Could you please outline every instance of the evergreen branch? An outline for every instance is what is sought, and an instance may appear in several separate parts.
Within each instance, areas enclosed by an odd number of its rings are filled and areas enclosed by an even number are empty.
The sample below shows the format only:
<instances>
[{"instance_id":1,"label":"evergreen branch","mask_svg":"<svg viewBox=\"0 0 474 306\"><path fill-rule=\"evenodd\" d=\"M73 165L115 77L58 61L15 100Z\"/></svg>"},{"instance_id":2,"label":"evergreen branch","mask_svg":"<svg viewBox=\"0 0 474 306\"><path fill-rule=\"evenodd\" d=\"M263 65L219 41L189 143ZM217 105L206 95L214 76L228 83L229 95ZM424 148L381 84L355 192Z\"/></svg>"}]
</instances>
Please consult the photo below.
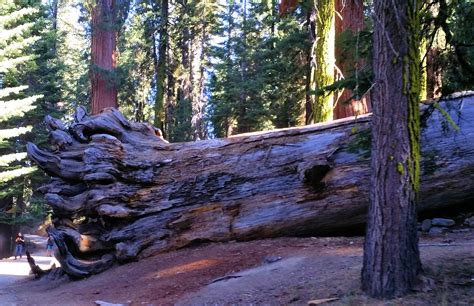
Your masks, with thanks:
<instances>
[{"instance_id":1,"label":"evergreen branch","mask_svg":"<svg viewBox=\"0 0 474 306\"><path fill-rule=\"evenodd\" d=\"M14 28L10 29L4 29L2 25L0 23L0 42L4 43L5 42L21 35L26 31L30 29L34 26L34 25L33 21L29 23L25 23Z\"/></svg>"},{"instance_id":2,"label":"evergreen branch","mask_svg":"<svg viewBox=\"0 0 474 306\"><path fill-rule=\"evenodd\" d=\"M28 174L32 173L38 169L38 168L34 166L32 167L24 167L17 169L8 171L0 172L0 183L4 183L11 180L22 176Z\"/></svg>"},{"instance_id":3,"label":"evergreen branch","mask_svg":"<svg viewBox=\"0 0 474 306\"><path fill-rule=\"evenodd\" d=\"M27 7L11 12L6 15L0 16L0 29L4 27L6 25L8 25L15 22L22 17L33 14L37 13L40 11L36 8L31 7Z\"/></svg>"},{"instance_id":4,"label":"evergreen branch","mask_svg":"<svg viewBox=\"0 0 474 306\"><path fill-rule=\"evenodd\" d=\"M441 107L438 102L434 102L433 105L442 115L453 128L458 132L460 131L460 129L459 127L454 121L448 112Z\"/></svg>"},{"instance_id":5,"label":"evergreen branch","mask_svg":"<svg viewBox=\"0 0 474 306\"><path fill-rule=\"evenodd\" d=\"M1 129L0 132L0 142L4 140L5 139L16 137L31 131L32 130L32 126L28 126L26 127L22 127L10 129Z\"/></svg>"},{"instance_id":6,"label":"evergreen branch","mask_svg":"<svg viewBox=\"0 0 474 306\"><path fill-rule=\"evenodd\" d=\"M23 116L27 112L37 107L33 104L36 100L42 98L42 95L31 96L23 99L12 100L8 101L0 101L0 110L1 108L0 117L0 123L9 119L9 118Z\"/></svg>"},{"instance_id":7,"label":"evergreen branch","mask_svg":"<svg viewBox=\"0 0 474 306\"><path fill-rule=\"evenodd\" d=\"M22 91L28 88L28 86L20 86L16 87L12 87L8 88L0 89L0 99L6 97L7 97L11 94L17 94Z\"/></svg>"},{"instance_id":8,"label":"evergreen branch","mask_svg":"<svg viewBox=\"0 0 474 306\"><path fill-rule=\"evenodd\" d=\"M40 36L34 36L21 40L17 40L16 42L9 44L4 48L0 49L0 58L3 57L7 57L15 52L18 52L19 49L25 48L33 44L39 40L40 40Z\"/></svg>"},{"instance_id":9,"label":"evergreen branch","mask_svg":"<svg viewBox=\"0 0 474 306\"><path fill-rule=\"evenodd\" d=\"M5 73L9 70L14 68L19 64L32 60L34 57L30 55L26 56L18 57L17 58L11 59L7 59L0 61L0 73Z\"/></svg>"},{"instance_id":10,"label":"evergreen branch","mask_svg":"<svg viewBox=\"0 0 474 306\"><path fill-rule=\"evenodd\" d=\"M11 163L15 161L20 161L26 158L26 153L12 153L14 154L9 154L0 156L0 166L7 166Z\"/></svg>"}]
</instances>

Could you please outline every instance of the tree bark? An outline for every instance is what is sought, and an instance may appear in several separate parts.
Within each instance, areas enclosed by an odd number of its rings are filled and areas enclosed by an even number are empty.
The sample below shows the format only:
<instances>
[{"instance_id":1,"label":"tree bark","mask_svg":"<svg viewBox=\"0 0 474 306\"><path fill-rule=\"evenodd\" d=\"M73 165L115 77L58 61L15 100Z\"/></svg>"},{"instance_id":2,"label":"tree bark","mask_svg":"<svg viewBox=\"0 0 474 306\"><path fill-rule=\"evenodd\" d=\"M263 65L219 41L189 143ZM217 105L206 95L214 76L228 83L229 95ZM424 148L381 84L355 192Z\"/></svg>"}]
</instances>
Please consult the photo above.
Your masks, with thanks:
<instances>
[{"instance_id":1,"label":"tree bark","mask_svg":"<svg viewBox=\"0 0 474 306\"><path fill-rule=\"evenodd\" d=\"M14 225L8 223L4 223L0 221L0 259L12 256L13 252ZM0 199L0 213L7 216L9 210L12 209L12 204L13 200L11 194Z\"/></svg>"},{"instance_id":2,"label":"tree bark","mask_svg":"<svg viewBox=\"0 0 474 306\"><path fill-rule=\"evenodd\" d=\"M362 273L362 289L372 297L381 298L390 298L407 294L414 287L417 275L421 270L421 265L418 246L416 206L418 201L420 161L420 121L419 110L420 78L420 58L418 49L420 28L419 1L392 0L376 0L374 4L374 53L373 64L375 84L372 95L373 105L371 179L370 198Z\"/></svg>"},{"instance_id":3,"label":"tree bark","mask_svg":"<svg viewBox=\"0 0 474 306\"><path fill-rule=\"evenodd\" d=\"M116 49L118 30L119 26L116 19L117 11L115 0L98 0L92 10L91 16L92 20L91 23L92 28L91 51L92 66L91 71L91 106L92 114L97 114L103 109L107 107L118 107L117 98L117 90L114 78L114 74L117 61L117 54Z\"/></svg>"},{"instance_id":4,"label":"tree bark","mask_svg":"<svg viewBox=\"0 0 474 306\"><path fill-rule=\"evenodd\" d=\"M13 254L12 251L13 249L12 244L13 228L12 224L0 223L0 259L4 258L9 257Z\"/></svg>"},{"instance_id":5,"label":"tree bark","mask_svg":"<svg viewBox=\"0 0 474 306\"><path fill-rule=\"evenodd\" d=\"M248 96L246 83L247 83L247 42L248 25L247 22L247 0L243 0L242 25L241 35L242 39L242 48L243 50L239 65L240 65L240 93L238 106L237 127L237 133L245 133L251 131L251 123L249 122L250 118L247 114L248 110Z\"/></svg>"},{"instance_id":6,"label":"tree bark","mask_svg":"<svg viewBox=\"0 0 474 306\"><path fill-rule=\"evenodd\" d=\"M316 15L314 9L311 8L306 14L306 19L309 37L311 44L307 51L307 65L306 69L305 92L305 125L314 124L313 107L315 99L313 91L315 90L315 85L313 80L314 62L314 56L313 52L314 46L316 39L316 22L315 24Z\"/></svg>"},{"instance_id":7,"label":"tree bark","mask_svg":"<svg viewBox=\"0 0 474 306\"><path fill-rule=\"evenodd\" d=\"M191 73L194 75L192 87L192 115L191 124L193 132L193 140L199 140L207 138L206 127L204 122L205 104L205 95L204 91L205 83L205 70L204 63L206 56L206 48L209 36L208 33L208 26L206 20L210 15L209 9L205 2L196 4L194 9L196 16L200 16L198 23L198 25L194 25L192 52L193 54L191 66Z\"/></svg>"},{"instance_id":8,"label":"tree bark","mask_svg":"<svg viewBox=\"0 0 474 306\"><path fill-rule=\"evenodd\" d=\"M337 13L335 21L336 36L340 37L345 31L350 31L352 35L358 35L364 28L364 6L362 0L336 0L335 7ZM344 89L341 94L337 96L336 103L334 110L334 119L337 119L364 114L371 112L370 105L369 95L360 96L365 93L357 93L357 97L353 98L354 92L348 89ZM357 75L358 71L364 66L364 62L357 53L359 46L356 44L356 51L343 48L336 48L336 65L342 74L342 77L347 77L353 74Z\"/></svg>"},{"instance_id":9,"label":"tree bark","mask_svg":"<svg viewBox=\"0 0 474 306\"><path fill-rule=\"evenodd\" d=\"M313 66L312 80L313 84L312 89L316 90L320 90L326 86L330 85L334 82L335 62L335 11L334 0L315 0L316 20L316 39L313 45L314 59ZM314 123L332 120L333 116L333 94L325 92L316 96L312 110Z\"/></svg>"},{"instance_id":10,"label":"tree bark","mask_svg":"<svg viewBox=\"0 0 474 306\"><path fill-rule=\"evenodd\" d=\"M32 273L34 274L35 278L39 278L46 274L50 272L52 270L46 270L46 271L40 268L36 263L34 259L31 255L29 251L28 250L24 253L26 253L27 261L30 267Z\"/></svg>"},{"instance_id":11,"label":"tree bark","mask_svg":"<svg viewBox=\"0 0 474 306\"><path fill-rule=\"evenodd\" d=\"M364 228L368 204L370 165L369 116L345 119L325 124L240 135L229 138L187 143L168 144L156 135L153 128L143 123L127 122L117 110L109 109L97 116L87 117L82 110L68 129L55 128L50 137L55 146L55 151L40 150L34 144L28 144L28 156L53 177L48 185L41 187L46 201L53 209L53 222L55 226L51 233L60 251L61 263L68 274L79 277L97 273L118 261L134 260L158 252L182 247L195 242L241 240L288 235L319 235ZM467 203L474 199L474 142L470 141L474 132L474 97L449 102L444 107L461 129L460 133L453 130L446 119L431 106L424 108L425 123L423 149L423 177L419 210L426 211Z\"/></svg>"},{"instance_id":12,"label":"tree bark","mask_svg":"<svg viewBox=\"0 0 474 306\"><path fill-rule=\"evenodd\" d=\"M165 116L164 111L164 107L166 83L166 69L168 61L167 53L168 49L168 43L169 39L168 30L168 0L161 0L161 16L160 23L158 57L155 64L156 76L156 94L154 110L155 112L154 125L159 128L165 131L164 120ZM156 59L156 49L155 42L153 42L154 53Z\"/></svg>"}]
</instances>

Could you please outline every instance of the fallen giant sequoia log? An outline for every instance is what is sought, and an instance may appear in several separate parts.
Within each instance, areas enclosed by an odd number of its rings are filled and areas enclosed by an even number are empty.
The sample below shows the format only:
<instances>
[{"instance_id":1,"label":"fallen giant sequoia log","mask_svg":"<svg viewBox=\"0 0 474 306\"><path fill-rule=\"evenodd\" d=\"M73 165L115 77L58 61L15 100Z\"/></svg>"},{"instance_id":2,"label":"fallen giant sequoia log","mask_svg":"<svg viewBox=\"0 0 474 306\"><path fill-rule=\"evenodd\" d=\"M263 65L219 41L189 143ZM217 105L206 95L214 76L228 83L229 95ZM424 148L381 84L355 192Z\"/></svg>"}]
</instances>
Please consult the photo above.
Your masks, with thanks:
<instances>
[{"instance_id":1,"label":"fallen giant sequoia log","mask_svg":"<svg viewBox=\"0 0 474 306\"><path fill-rule=\"evenodd\" d=\"M145 124L128 122L116 109L108 109L98 115L89 117L79 108L73 124L67 129L59 120L48 117L46 122L51 131L52 151L40 150L33 144L28 145L28 156L53 177L48 185L41 188L54 213L54 228L50 229L58 248L58 256L64 270L72 276L81 277L102 271L114 262L131 260L157 252L181 247L194 242L240 240L288 235L312 235L325 234L364 225L368 203L370 144L369 116L345 119L323 124L236 136L228 139L219 139L189 143L169 144L158 136L153 128ZM440 104L423 107L422 175L420 212L471 202L474 198L474 96L450 100ZM449 113L451 118L444 116L440 108ZM456 123L461 131L455 130Z\"/></svg>"}]
</instances>

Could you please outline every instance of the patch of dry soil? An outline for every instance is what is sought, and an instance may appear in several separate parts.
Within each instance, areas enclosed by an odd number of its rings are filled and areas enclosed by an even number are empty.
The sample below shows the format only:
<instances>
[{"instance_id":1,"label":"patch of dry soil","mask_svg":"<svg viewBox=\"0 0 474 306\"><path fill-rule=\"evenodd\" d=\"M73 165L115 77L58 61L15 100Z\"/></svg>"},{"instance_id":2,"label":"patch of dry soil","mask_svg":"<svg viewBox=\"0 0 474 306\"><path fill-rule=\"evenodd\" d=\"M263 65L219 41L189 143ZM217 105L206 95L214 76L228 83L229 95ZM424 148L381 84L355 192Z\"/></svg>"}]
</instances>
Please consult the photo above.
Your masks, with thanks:
<instances>
[{"instance_id":1,"label":"patch of dry soil","mask_svg":"<svg viewBox=\"0 0 474 306\"><path fill-rule=\"evenodd\" d=\"M17 305L94 305L96 300L134 305L195 305L250 304L283 305L306 305L309 300L325 298L339 298L330 305L358 305L363 304L376 305L384 303L365 297L360 290L360 273L362 262L362 237L340 238L282 238L245 242L216 243L196 246L154 256L141 261L115 267L104 273L79 281L57 280L53 281L28 279L16 283L6 289L15 297ZM420 291L403 298L393 300L394 304L413 305L470 305L474 304L474 230L467 233L450 233L438 238L422 237L420 247L426 276L434 280L434 285L419 286L426 292Z\"/></svg>"}]
</instances>

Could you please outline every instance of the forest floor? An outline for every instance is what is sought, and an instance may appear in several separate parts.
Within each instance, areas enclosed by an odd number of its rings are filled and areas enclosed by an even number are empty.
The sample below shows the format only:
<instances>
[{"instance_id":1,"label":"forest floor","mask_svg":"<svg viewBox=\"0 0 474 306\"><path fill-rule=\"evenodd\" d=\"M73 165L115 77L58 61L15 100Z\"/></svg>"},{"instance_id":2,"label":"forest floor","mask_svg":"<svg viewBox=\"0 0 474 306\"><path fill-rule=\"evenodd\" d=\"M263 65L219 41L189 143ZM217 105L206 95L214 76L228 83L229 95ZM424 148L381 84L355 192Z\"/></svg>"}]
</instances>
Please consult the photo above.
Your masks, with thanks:
<instances>
[{"instance_id":1,"label":"forest floor","mask_svg":"<svg viewBox=\"0 0 474 306\"><path fill-rule=\"evenodd\" d=\"M437 237L421 236L420 247L425 276L420 283L417 291L405 297L387 301L378 301L367 297L360 291L360 274L362 263L363 237L293 238L281 238L242 242L203 244L157 255L140 261L114 267L104 273L79 281L60 279L52 281L47 279L35 280L31 276L20 279L2 289L1 305L95 305L97 301L134 305L221 305L228 304L249 305L307 305L308 301L329 298L336 299L327 305L474 305L474 230L462 233L449 233Z\"/></svg>"}]
</instances>

